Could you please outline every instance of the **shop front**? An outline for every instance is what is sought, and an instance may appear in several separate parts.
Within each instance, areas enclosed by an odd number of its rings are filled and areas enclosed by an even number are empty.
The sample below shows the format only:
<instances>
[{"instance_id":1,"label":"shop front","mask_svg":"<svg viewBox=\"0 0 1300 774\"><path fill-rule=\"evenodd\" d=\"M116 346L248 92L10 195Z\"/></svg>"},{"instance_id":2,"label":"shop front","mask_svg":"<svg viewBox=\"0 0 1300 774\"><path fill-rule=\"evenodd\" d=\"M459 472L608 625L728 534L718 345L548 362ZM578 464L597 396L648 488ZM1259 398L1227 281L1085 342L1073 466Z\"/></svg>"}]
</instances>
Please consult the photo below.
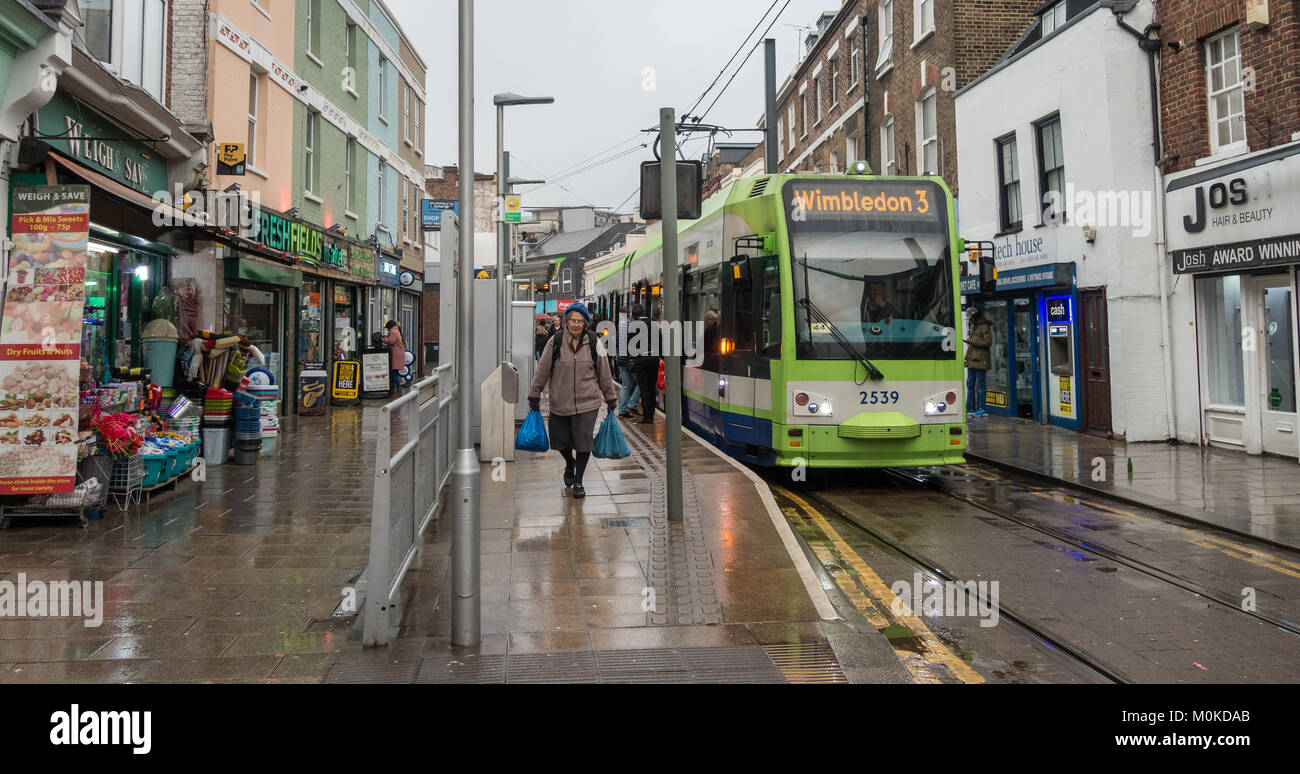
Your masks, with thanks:
<instances>
[{"instance_id":1,"label":"shop front","mask_svg":"<svg viewBox=\"0 0 1300 774\"><path fill-rule=\"evenodd\" d=\"M228 250L224 263L225 274L222 323L223 329L248 339L264 355L267 367L277 384L285 384L287 363L289 359L290 329L288 315L296 292L303 284L303 274L291 266L275 263L235 250Z\"/></svg>"},{"instance_id":2,"label":"shop front","mask_svg":"<svg viewBox=\"0 0 1300 774\"><path fill-rule=\"evenodd\" d=\"M986 378L987 412L1075 429L1080 425L1078 374L1077 297L1073 263L1051 263L999 271L995 293L979 294L978 276L962 278L962 294L968 306L973 304L989 319L992 326L991 365Z\"/></svg>"},{"instance_id":3,"label":"shop front","mask_svg":"<svg viewBox=\"0 0 1300 774\"><path fill-rule=\"evenodd\" d=\"M370 329L367 335L372 336L376 333L384 334L386 323L391 320L398 320L399 311L398 300L398 293L400 286L400 256L380 250L376 262L376 274L378 286L372 289L371 304Z\"/></svg>"},{"instance_id":4,"label":"shop front","mask_svg":"<svg viewBox=\"0 0 1300 774\"><path fill-rule=\"evenodd\" d=\"M1299 379L1297 350L1297 272L1300 261L1300 224L1294 214L1300 210L1300 141L1208 168L1201 168L1170 176L1166 188L1172 272L1191 275L1194 284L1202 443L1254 452L1300 457L1296 386Z\"/></svg>"}]
</instances>

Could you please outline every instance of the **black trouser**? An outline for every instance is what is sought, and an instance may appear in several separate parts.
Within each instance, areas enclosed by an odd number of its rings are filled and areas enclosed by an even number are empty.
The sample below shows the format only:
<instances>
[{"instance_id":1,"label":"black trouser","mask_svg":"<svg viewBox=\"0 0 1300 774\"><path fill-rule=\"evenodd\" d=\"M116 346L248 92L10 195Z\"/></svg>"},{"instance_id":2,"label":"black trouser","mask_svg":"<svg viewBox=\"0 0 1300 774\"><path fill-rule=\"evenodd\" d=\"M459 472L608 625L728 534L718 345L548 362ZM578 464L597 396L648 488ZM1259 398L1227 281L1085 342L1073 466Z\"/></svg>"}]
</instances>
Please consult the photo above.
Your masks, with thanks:
<instances>
[{"instance_id":1,"label":"black trouser","mask_svg":"<svg viewBox=\"0 0 1300 774\"><path fill-rule=\"evenodd\" d=\"M632 360L631 371L637 382L640 393L642 412L642 421L650 421L654 420L657 393L658 359L652 358L641 358Z\"/></svg>"}]
</instances>

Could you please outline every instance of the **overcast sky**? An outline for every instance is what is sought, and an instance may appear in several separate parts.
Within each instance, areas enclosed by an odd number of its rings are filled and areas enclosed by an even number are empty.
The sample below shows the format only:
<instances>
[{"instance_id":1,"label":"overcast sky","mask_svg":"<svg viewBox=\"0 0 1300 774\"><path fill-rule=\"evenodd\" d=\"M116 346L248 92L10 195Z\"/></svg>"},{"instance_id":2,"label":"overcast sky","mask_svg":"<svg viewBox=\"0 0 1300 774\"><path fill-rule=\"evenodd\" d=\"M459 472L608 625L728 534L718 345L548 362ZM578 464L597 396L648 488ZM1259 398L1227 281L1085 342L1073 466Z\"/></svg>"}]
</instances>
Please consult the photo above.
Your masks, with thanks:
<instances>
[{"instance_id":1,"label":"overcast sky","mask_svg":"<svg viewBox=\"0 0 1300 774\"><path fill-rule=\"evenodd\" d=\"M694 104L769 6L772 0L476 0L475 5L475 165L478 172L495 172L495 112L492 95L508 91L530 96L553 96L556 104L506 108L505 147L512 155L511 176L556 180L555 174L624 141L595 162L633 148L636 152L530 193L525 186L524 206L585 203L631 211L640 161L654 158L649 148L636 148L654 139L637 131L658 124L658 108L671 105L680 113ZM436 165L457 163L457 3L452 0L385 0L427 66L426 161ZM763 110L763 52L761 44L704 121L734 128L753 128ZM778 40L777 87L797 63L805 34L786 25L811 26L822 11L837 11L841 0L791 0L767 36ZM704 111L752 44L752 40L694 114ZM700 158L708 146L706 138L686 144L686 158ZM758 141L760 134L746 131L718 141ZM643 91L644 68L654 69L654 91ZM787 3L778 0L772 14Z\"/></svg>"}]
</instances>

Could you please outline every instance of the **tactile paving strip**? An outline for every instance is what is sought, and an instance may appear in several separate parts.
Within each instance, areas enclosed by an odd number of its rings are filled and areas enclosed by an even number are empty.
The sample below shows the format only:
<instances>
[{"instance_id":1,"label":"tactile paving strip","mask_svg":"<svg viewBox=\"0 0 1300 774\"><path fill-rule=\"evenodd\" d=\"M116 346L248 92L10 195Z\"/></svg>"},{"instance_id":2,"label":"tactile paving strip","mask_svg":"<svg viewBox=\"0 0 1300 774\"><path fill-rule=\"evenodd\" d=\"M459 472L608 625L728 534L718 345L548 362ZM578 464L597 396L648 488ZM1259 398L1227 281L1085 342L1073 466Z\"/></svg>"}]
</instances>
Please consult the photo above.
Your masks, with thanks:
<instances>
[{"instance_id":1,"label":"tactile paving strip","mask_svg":"<svg viewBox=\"0 0 1300 774\"><path fill-rule=\"evenodd\" d=\"M630 433L626 437L639 454L633 456L651 479L649 583L654 592L655 607L648 615L650 624L664 626L723 623L723 616L715 588L712 559L703 530L697 482L688 470L683 470L683 517L680 523L668 522L665 470L667 462L665 451L639 434Z\"/></svg>"}]
</instances>

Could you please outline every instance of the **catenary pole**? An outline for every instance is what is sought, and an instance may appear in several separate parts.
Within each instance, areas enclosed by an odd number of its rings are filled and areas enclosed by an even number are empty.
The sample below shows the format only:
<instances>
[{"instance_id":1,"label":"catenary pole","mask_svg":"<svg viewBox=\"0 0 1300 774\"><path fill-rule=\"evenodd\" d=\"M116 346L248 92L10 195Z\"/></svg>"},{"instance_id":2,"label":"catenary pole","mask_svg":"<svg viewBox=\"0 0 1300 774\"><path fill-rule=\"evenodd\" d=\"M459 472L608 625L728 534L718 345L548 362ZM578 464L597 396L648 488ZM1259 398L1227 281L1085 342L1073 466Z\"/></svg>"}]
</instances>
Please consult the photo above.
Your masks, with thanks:
<instances>
[{"instance_id":1,"label":"catenary pole","mask_svg":"<svg viewBox=\"0 0 1300 774\"><path fill-rule=\"evenodd\" d=\"M778 133L776 69L776 40L769 38L764 41L765 47L765 173L772 174L777 172Z\"/></svg>"},{"instance_id":2,"label":"catenary pole","mask_svg":"<svg viewBox=\"0 0 1300 774\"><path fill-rule=\"evenodd\" d=\"M459 194L461 215L459 252L460 264L456 285L458 322L456 326L458 450L453 469L453 530L452 543L453 581L452 644L459 646L475 645L481 641L480 574L480 470L472 439L474 381L472 319L474 221L473 86L473 0L459 0Z\"/></svg>"},{"instance_id":3,"label":"catenary pole","mask_svg":"<svg viewBox=\"0 0 1300 774\"><path fill-rule=\"evenodd\" d=\"M668 335L661 337L666 371L665 398L667 462L667 506L669 521L682 522L682 454L681 411L681 351L682 343L681 306L678 275L678 211L675 123L675 110L661 107L660 132L662 153L661 178L663 297L665 317L664 331L677 331L676 341L670 341Z\"/></svg>"}]
</instances>

